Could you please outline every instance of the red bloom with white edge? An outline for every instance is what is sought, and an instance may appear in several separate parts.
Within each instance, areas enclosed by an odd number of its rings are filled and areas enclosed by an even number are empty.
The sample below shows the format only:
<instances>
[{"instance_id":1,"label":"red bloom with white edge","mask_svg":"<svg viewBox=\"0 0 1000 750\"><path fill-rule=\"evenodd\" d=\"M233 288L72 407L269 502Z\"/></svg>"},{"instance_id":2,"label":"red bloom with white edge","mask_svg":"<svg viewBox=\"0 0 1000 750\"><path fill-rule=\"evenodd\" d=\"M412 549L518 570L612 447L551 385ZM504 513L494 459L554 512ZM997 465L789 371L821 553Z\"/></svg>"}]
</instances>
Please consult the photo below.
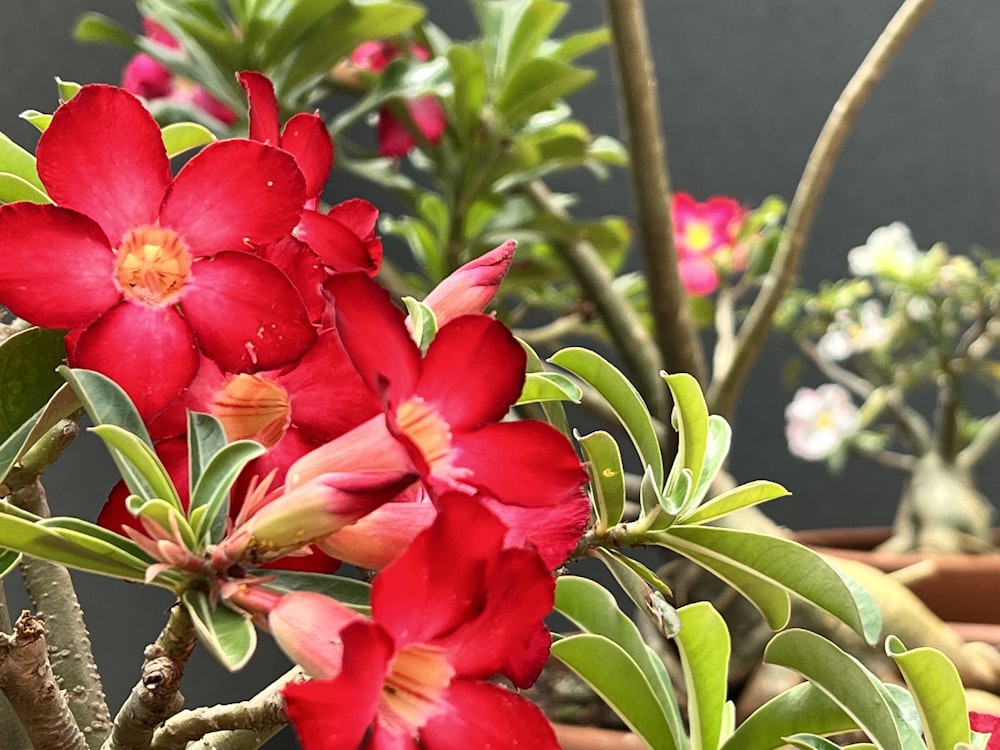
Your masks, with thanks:
<instances>
[{"instance_id":1,"label":"red bloom with white edge","mask_svg":"<svg viewBox=\"0 0 1000 750\"><path fill-rule=\"evenodd\" d=\"M745 267L745 259L739 251L737 237L747 212L737 201L727 197L715 196L704 202L698 202L691 195L679 190L672 197L671 212L681 280L689 294L700 296L709 295L717 289L719 282L719 271L736 271Z\"/></svg>"},{"instance_id":2,"label":"red bloom with white edge","mask_svg":"<svg viewBox=\"0 0 1000 750\"><path fill-rule=\"evenodd\" d=\"M371 622L332 599L313 593L286 594L269 614L269 627L281 647L316 679L285 686L286 710L305 750L341 750L359 747L370 729L364 748L442 749L457 747L536 750L558 750L553 730L537 706L511 691L487 680L500 673L522 688L532 685L547 658L550 638L543 621L553 605L554 580L537 555L527 549L503 549L504 525L479 503L465 498L444 499L439 516L394 563L374 578Z\"/></svg>"},{"instance_id":3,"label":"red bloom with white edge","mask_svg":"<svg viewBox=\"0 0 1000 750\"><path fill-rule=\"evenodd\" d=\"M293 159L282 151L248 140L224 140L205 147L173 178L158 126L137 98L119 88L90 84L58 109L38 145L38 173L55 205L17 202L0 207L0 303L17 315L45 328L71 329L68 351L70 365L100 371L122 385L147 419L176 399L198 371L199 351L227 370L240 372L279 367L301 355L317 337L299 292L279 268L247 251L249 243L270 243L287 234L296 225L304 198L304 181Z\"/></svg>"}]
</instances>

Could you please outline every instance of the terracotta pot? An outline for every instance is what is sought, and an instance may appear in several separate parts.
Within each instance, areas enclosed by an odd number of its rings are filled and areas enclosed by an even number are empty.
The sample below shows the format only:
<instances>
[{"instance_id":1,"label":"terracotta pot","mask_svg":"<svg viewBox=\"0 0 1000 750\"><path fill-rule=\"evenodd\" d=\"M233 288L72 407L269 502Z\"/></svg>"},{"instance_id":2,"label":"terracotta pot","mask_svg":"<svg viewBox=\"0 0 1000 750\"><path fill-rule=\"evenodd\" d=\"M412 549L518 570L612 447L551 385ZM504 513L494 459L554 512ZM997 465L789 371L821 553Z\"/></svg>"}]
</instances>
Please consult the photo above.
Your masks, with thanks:
<instances>
[{"instance_id":1,"label":"terracotta pot","mask_svg":"<svg viewBox=\"0 0 1000 750\"><path fill-rule=\"evenodd\" d=\"M829 529L795 532L794 538L818 551L863 562L885 572L892 572L911 567L913 575L906 585L927 604L930 609L960 632L968 640L981 640L1000 645L1000 553L977 555L910 553L901 554L877 552L874 548L889 537L891 531L888 527L847 529Z\"/></svg>"},{"instance_id":2,"label":"terracotta pot","mask_svg":"<svg viewBox=\"0 0 1000 750\"><path fill-rule=\"evenodd\" d=\"M561 724L553 724L561 750L640 750L646 746L638 737L630 732L584 726Z\"/></svg>"}]
</instances>

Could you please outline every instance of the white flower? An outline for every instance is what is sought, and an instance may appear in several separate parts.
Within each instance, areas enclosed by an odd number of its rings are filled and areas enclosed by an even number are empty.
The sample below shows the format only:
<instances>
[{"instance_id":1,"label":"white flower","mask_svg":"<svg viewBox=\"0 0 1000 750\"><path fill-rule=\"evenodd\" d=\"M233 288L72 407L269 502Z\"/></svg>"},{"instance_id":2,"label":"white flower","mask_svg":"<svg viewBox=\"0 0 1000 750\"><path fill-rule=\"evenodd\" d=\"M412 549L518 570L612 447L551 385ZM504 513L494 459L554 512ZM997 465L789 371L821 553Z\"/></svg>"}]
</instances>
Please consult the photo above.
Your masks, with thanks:
<instances>
[{"instance_id":1,"label":"white flower","mask_svg":"<svg viewBox=\"0 0 1000 750\"><path fill-rule=\"evenodd\" d=\"M865 245L853 248L848 254L848 262L851 273L857 276L869 276L888 271L904 276L916 266L920 253L908 227L903 222L894 222L888 226L875 229L869 236Z\"/></svg>"},{"instance_id":2,"label":"white flower","mask_svg":"<svg viewBox=\"0 0 1000 750\"><path fill-rule=\"evenodd\" d=\"M891 335L891 329L888 321L884 315L884 308L878 300L871 299L863 303L859 312L859 326L853 342L856 350L861 351L879 347L887 343Z\"/></svg>"},{"instance_id":3,"label":"white flower","mask_svg":"<svg viewBox=\"0 0 1000 750\"><path fill-rule=\"evenodd\" d=\"M854 353L855 349L852 337L846 327L839 321L834 321L828 327L827 331L817 342L816 346L817 352L821 357L833 361L842 361Z\"/></svg>"},{"instance_id":4,"label":"white flower","mask_svg":"<svg viewBox=\"0 0 1000 750\"><path fill-rule=\"evenodd\" d=\"M799 388L785 411L786 423L786 437L791 454L807 460L815 461L825 459L835 451L855 430L859 412L852 402L849 394L843 387L836 384L826 384L815 389Z\"/></svg>"},{"instance_id":5,"label":"white flower","mask_svg":"<svg viewBox=\"0 0 1000 750\"><path fill-rule=\"evenodd\" d=\"M839 311L836 317L829 325L827 330L817 343L817 353L824 358L833 361L841 361L854 354L882 346L889 341L891 329L884 315L883 305L877 300L871 299L863 303L858 313L858 321L853 320L848 312L844 310Z\"/></svg>"}]
</instances>

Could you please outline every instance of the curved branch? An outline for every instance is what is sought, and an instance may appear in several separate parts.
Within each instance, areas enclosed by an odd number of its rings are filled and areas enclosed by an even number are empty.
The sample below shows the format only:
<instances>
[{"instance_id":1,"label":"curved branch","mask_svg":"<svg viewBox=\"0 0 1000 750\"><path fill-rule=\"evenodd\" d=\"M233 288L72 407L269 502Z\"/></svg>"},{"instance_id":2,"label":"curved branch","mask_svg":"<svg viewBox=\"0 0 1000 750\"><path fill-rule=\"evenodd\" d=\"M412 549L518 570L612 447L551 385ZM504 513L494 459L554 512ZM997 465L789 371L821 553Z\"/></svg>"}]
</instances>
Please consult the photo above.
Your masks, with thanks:
<instances>
[{"instance_id":1,"label":"curved branch","mask_svg":"<svg viewBox=\"0 0 1000 750\"><path fill-rule=\"evenodd\" d=\"M771 267L738 335L734 358L725 373L716 373L707 391L707 399L713 412L730 418L743 385L751 367L758 357L773 324L773 317L780 301L791 284L801 260L803 249L832 170L850 129L874 88L881 79L892 59L932 5L933 0L905 0L877 40L839 97L827 119L812 150L790 206L787 222Z\"/></svg>"}]
</instances>

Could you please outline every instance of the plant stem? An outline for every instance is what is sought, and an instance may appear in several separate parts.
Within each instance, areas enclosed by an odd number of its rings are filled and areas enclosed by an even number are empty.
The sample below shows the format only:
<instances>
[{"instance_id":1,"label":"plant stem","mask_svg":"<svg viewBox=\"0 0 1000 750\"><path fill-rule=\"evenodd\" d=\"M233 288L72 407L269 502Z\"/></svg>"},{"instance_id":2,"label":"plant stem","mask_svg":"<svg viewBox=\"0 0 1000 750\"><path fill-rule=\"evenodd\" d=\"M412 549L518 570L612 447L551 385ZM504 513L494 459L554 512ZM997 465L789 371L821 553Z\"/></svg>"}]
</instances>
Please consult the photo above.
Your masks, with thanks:
<instances>
[{"instance_id":1,"label":"plant stem","mask_svg":"<svg viewBox=\"0 0 1000 750\"><path fill-rule=\"evenodd\" d=\"M613 50L617 63L626 144L630 148L633 195L657 343L665 368L670 372L688 372L704 387L707 383L705 358L689 308L686 290L681 282L670 210L671 201L665 144L660 121L655 70L649 47L649 37L641 0L606 0Z\"/></svg>"},{"instance_id":2,"label":"plant stem","mask_svg":"<svg viewBox=\"0 0 1000 750\"><path fill-rule=\"evenodd\" d=\"M18 618L12 634L0 634L0 689L6 696L26 731L34 750L87 750L87 741L67 703L66 694L58 686L49 661L44 620L25 611Z\"/></svg>"},{"instance_id":3,"label":"plant stem","mask_svg":"<svg viewBox=\"0 0 1000 750\"><path fill-rule=\"evenodd\" d=\"M958 453L955 461L956 465L965 470L970 470L984 457L1000 438L1000 413L996 413L986 421L968 445Z\"/></svg>"},{"instance_id":4,"label":"plant stem","mask_svg":"<svg viewBox=\"0 0 1000 750\"><path fill-rule=\"evenodd\" d=\"M42 559L24 556L21 565L23 579L38 616L45 620L48 646L51 652L51 667L68 698L70 708L78 726L85 732L86 745L95 750L100 746L111 727L111 719L98 669L94 660L89 635L71 578L65 567ZM12 496L12 504L42 517L50 517L45 491L37 476L33 483L15 491Z\"/></svg>"},{"instance_id":5,"label":"plant stem","mask_svg":"<svg viewBox=\"0 0 1000 750\"><path fill-rule=\"evenodd\" d=\"M655 417L664 422L669 422L669 411L666 385L658 375L663 366L658 349L635 310L614 286L612 275L593 246L585 242L560 242L554 240L559 254L568 265L583 291L596 307L603 323L621 355L638 389ZM527 186L527 196L543 211L563 220L568 218L567 212L554 202L546 186L540 181L534 181Z\"/></svg>"},{"instance_id":6,"label":"plant stem","mask_svg":"<svg viewBox=\"0 0 1000 750\"><path fill-rule=\"evenodd\" d=\"M187 609L178 603L171 610L169 620L153 645L146 647L140 678L116 716L110 736L100 750L148 750L157 727L180 710L183 705L183 697L180 692L180 685L186 663L196 644L196 634Z\"/></svg>"},{"instance_id":7,"label":"plant stem","mask_svg":"<svg viewBox=\"0 0 1000 750\"><path fill-rule=\"evenodd\" d=\"M761 290L738 334L734 358L725 373L716 373L707 391L707 400L714 413L730 418L750 369L759 355L772 326L775 311L796 274L811 227L834 165L852 125L891 61L932 4L934 0L905 0L888 24L842 92L827 119L811 152L791 203L785 228L769 272L764 278Z\"/></svg>"},{"instance_id":8,"label":"plant stem","mask_svg":"<svg viewBox=\"0 0 1000 750\"><path fill-rule=\"evenodd\" d=\"M12 706L4 694L0 690L0 747L7 748L29 748L30 742L18 717ZM10 618L3 581L0 579L0 634L10 635L12 631L12 624Z\"/></svg>"}]
</instances>

